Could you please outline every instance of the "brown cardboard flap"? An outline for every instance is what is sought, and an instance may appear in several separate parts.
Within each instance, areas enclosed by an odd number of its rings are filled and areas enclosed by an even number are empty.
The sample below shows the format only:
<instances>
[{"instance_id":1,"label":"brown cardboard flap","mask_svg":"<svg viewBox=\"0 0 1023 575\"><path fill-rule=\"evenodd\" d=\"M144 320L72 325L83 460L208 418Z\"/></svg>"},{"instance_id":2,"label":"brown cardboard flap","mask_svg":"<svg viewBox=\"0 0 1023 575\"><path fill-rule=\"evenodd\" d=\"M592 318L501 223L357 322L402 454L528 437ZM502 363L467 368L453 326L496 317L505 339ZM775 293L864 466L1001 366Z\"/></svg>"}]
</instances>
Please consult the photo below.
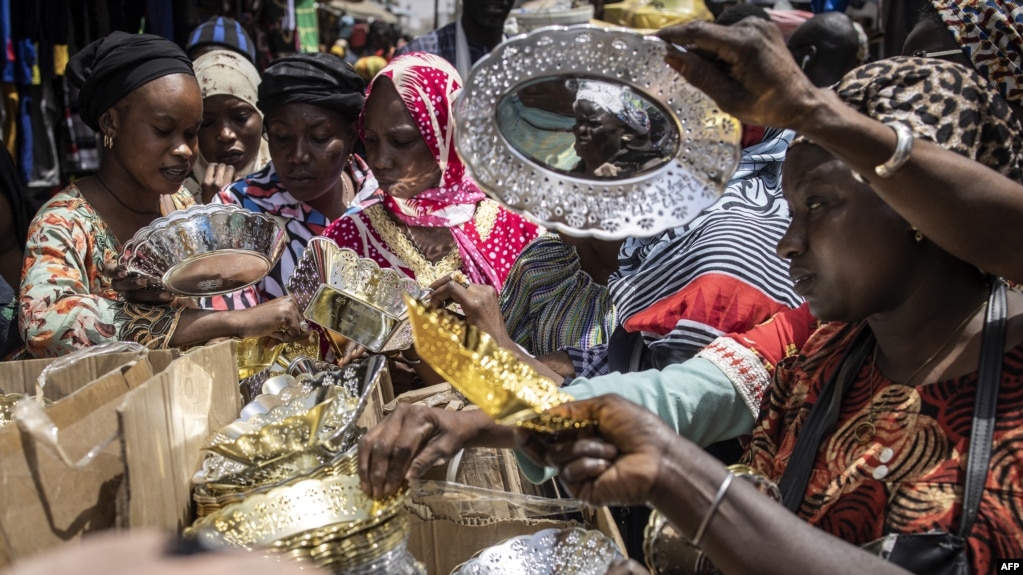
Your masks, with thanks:
<instances>
[{"instance_id":1,"label":"brown cardboard flap","mask_svg":"<svg viewBox=\"0 0 1023 575\"><path fill-rule=\"evenodd\" d=\"M46 396L60 400L43 411L58 429L56 441L63 456L37 437L13 424L0 430L0 566L87 533L111 527L115 524L116 502L124 473L124 465L117 440L118 431L116 409L122 396L152 376L153 370L149 362L131 353L89 357L51 378L46 387ZM49 360L0 363L0 372L6 391L33 392L36 378ZM96 453L86 462L80 461L92 450ZM44 435L48 427L44 425L38 433Z\"/></svg>"},{"instance_id":2,"label":"brown cardboard flap","mask_svg":"<svg viewBox=\"0 0 1023 575\"><path fill-rule=\"evenodd\" d=\"M119 525L135 527L159 527L176 531L191 523L190 478L201 462L202 448L211 432L236 419L240 410L240 398L233 341L198 348L176 359L162 372L126 396L118 410L124 459L127 463L127 509L119 519Z\"/></svg>"},{"instance_id":3,"label":"brown cardboard flap","mask_svg":"<svg viewBox=\"0 0 1023 575\"><path fill-rule=\"evenodd\" d=\"M71 367L52 373L49 377L44 388L45 398L51 401L58 401L72 394L90 382L115 370L122 370L129 366L139 355L134 353L112 353L83 358ZM40 373L53 362L53 358L7 362L0 362L0 389L7 393L35 394L35 384ZM146 355L154 373L161 371L166 365L181 353L175 350L150 351Z\"/></svg>"}]
</instances>

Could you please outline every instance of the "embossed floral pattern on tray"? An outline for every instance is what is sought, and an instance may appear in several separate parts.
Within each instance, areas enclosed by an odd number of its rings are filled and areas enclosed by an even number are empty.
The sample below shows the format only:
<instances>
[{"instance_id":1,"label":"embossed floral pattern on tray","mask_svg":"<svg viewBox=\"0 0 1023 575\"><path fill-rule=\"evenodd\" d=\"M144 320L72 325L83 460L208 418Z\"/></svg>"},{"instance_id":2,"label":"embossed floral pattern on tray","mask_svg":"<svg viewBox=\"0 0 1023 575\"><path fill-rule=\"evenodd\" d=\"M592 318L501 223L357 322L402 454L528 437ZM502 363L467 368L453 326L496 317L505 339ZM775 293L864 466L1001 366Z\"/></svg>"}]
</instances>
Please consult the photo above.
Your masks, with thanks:
<instances>
[{"instance_id":1,"label":"embossed floral pattern on tray","mask_svg":"<svg viewBox=\"0 0 1023 575\"><path fill-rule=\"evenodd\" d=\"M576 528L562 529L546 529L533 534L513 538L477 553L473 558L456 568L451 575L603 575L613 562L622 558L621 552L612 540L599 531Z\"/></svg>"},{"instance_id":2,"label":"embossed floral pattern on tray","mask_svg":"<svg viewBox=\"0 0 1023 575\"><path fill-rule=\"evenodd\" d=\"M205 548L217 550L236 548L252 549L272 547L276 542L333 525L345 525L354 533L367 523L376 523L399 512L404 504L408 492L402 492L383 501L373 501L360 488L358 476L339 476L322 479L311 479L250 496L242 502L230 505L198 521L186 533L195 536Z\"/></svg>"}]
</instances>

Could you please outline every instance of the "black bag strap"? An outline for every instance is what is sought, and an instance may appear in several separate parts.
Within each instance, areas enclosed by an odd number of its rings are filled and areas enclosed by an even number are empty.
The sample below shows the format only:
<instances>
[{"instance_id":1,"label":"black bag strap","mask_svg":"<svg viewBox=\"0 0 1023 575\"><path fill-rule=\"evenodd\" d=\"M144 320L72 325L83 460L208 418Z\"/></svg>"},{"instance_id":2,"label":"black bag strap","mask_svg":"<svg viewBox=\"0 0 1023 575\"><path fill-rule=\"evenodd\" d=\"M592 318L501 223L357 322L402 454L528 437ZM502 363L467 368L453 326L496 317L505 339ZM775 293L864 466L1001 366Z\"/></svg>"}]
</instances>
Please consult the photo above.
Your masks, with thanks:
<instances>
[{"instance_id":1,"label":"black bag strap","mask_svg":"<svg viewBox=\"0 0 1023 575\"><path fill-rule=\"evenodd\" d=\"M873 334L869 328L863 327L841 359L840 366L821 390L819 397L809 413L794 447L793 453L778 484L784 506L795 514L802 502L819 446L825 434L829 432L836 421L842 396L842 392L849 382L854 380L874 342Z\"/></svg>"},{"instance_id":2,"label":"black bag strap","mask_svg":"<svg viewBox=\"0 0 1023 575\"><path fill-rule=\"evenodd\" d=\"M1005 286L1001 280L995 279L989 299L982 338L977 390L967 463L962 514L959 536L965 539L969 536L978 512L981 498L988 473L1004 350L1007 309Z\"/></svg>"},{"instance_id":3,"label":"black bag strap","mask_svg":"<svg viewBox=\"0 0 1023 575\"><path fill-rule=\"evenodd\" d=\"M1006 315L1005 283L995 279L991 290L983 329L977 392L967 465L962 518L959 531L961 538L968 536L975 521L989 465L1004 346ZM867 328L863 328L842 358L840 366L825 385L808 415L779 484L783 505L795 514L803 500L816 455L823 437L832 429L837 419L842 396L845 390L858 374L866 357L874 342L873 333Z\"/></svg>"}]
</instances>

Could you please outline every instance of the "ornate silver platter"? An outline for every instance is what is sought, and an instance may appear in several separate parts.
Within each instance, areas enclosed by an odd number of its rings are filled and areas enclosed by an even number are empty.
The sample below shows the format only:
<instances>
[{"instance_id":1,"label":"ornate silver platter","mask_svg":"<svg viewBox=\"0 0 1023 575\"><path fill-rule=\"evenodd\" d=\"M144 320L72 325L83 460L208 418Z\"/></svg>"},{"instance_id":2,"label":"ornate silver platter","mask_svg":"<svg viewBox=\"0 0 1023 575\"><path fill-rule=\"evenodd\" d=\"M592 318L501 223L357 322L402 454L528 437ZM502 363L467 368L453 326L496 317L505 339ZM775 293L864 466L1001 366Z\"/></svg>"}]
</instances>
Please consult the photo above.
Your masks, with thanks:
<instances>
[{"instance_id":1,"label":"ornate silver platter","mask_svg":"<svg viewBox=\"0 0 1023 575\"><path fill-rule=\"evenodd\" d=\"M472 559L455 568L451 575L600 575L605 574L612 563L623 558L619 549L612 540L599 531L576 528L562 529L546 529L531 535L515 537L477 553Z\"/></svg>"},{"instance_id":2,"label":"ornate silver platter","mask_svg":"<svg viewBox=\"0 0 1023 575\"><path fill-rule=\"evenodd\" d=\"M137 232L123 247L120 262L127 270L160 283L166 290L185 296L211 296L238 290L258 282L269 272L279 259L287 244L287 236L283 225L273 217L234 206L210 204L194 206L157 219Z\"/></svg>"},{"instance_id":3,"label":"ornate silver platter","mask_svg":"<svg viewBox=\"0 0 1023 575\"><path fill-rule=\"evenodd\" d=\"M716 199L732 175L740 158L740 124L665 64L666 42L624 29L583 25L570 27L550 26L507 41L473 67L456 102L456 148L481 188L505 206L566 234L613 240L634 236L649 236L685 223Z\"/></svg>"}]
</instances>

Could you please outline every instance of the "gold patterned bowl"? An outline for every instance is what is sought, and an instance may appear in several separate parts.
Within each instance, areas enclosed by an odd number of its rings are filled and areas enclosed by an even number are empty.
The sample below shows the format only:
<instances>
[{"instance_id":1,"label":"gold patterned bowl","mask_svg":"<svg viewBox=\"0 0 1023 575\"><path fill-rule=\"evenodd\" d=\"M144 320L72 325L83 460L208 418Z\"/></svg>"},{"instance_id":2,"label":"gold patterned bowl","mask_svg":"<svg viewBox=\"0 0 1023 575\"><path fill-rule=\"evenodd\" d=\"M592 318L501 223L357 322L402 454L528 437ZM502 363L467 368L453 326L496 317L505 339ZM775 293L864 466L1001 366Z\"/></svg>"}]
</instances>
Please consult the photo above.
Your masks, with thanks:
<instances>
[{"instance_id":1,"label":"gold patterned bowl","mask_svg":"<svg viewBox=\"0 0 1023 575\"><path fill-rule=\"evenodd\" d=\"M186 535L195 537L203 547L213 550L242 549L276 549L280 551L292 550L284 544L291 541L298 548L305 544L304 534L315 534L326 529L336 529L338 533L354 534L396 515L404 506L407 496L406 490L384 500L374 501L361 490L358 476L339 476L322 479L309 479L248 497L242 502L230 505L199 520L186 531Z\"/></svg>"},{"instance_id":2,"label":"gold patterned bowl","mask_svg":"<svg viewBox=\"0 0 1023 575\"><path fill-rule=\"evenodd\" d=\"M303 405L293 406L289 403L275 407L266 415L270 415L277 410L293 410L297 413L277 421L270 420L261 426L245 421L236 421L222 428L203 448L246 465L258 465L311 447L318 441L320 428L335 398L328 397L305 410Z\"/></svg>"},{"instance_id":3,"label":"gold patterned bowl","mask_svg":"<svg viewBox=\"0 0 1023 575\"><path fill-rule=\"evenodd\" d=\"M308 319L336 335L355 342L375 353L406 348L411 345L411 335L406 324L407 312L403 299L406 294L418 298L428 292L395 269L380 268L373 260L359 257L354 251L339 247L330 239L319 237L311 239L287 284L287 290Z\"/></svg>"},{"instance_id":4,"label":"gold patterned bowl","mask_svg":"<svg viewBox=\"0 0 1023 575\"><path fill-rule=\"evenodd\" d=\"M376 558L402 546L406 543L411 531L410 521L406 513L400 513L374 525L368 526L355 533L348 533L342 530L335 530L311 541L319 544L303 548L317 565L327 568L334 572L344 571L371 562Z\"/></svg>"},{"instance_id":5,"label":"gold patterned bowl","mask_svg":"<svg viewBox=\"0 0 1023 575\"><path fill-rule=\"evenodd\" d=\"M232 504L241 502L249 496L309 479L320 479L345 475L354 477L357 473L357 451L352 450L331 456L322 451L303 452L290 455L275 461L268 466L247 468L242 474L231 478L237 483L210 482L193 485L193 500L196 504L198 518L202 518Z\"/></svg>"},{"instance_id":6,"label":"gold patterned bowl","mask_svg":"<svg viewBox=\"0 0 1023 575\"><path fill-rule=\"evenodd\" d=\"M501 424L513 424L532 420L536 431L543 431L544 424L535 421L544 411L573 399L561 391L555 382L539 374L529 365L520 361L510 352L500 347L490 336L445 310L429 308L417 300L406 298L417 353L425 362L469 400ZM562 419L561 423L568 426L585 425L585 422L574 422Z\"/></svg>"},{"instance_id":7,"label":"gold patterned bowl","mask_svg":"<svg viewBox=\"0 0 1023 575\"><path fill-rule=\"evenodd\" d=\"M320 423L319 433L313 445L255 465L231 459L213 451L208 454L201 468L192 478L194 500L206 509L222 506L253 490L277 485L300 476L333 475L345 473L347 459L344 454L350 451L364 430L357 423L371 396L386 372L386 358L376 355L354 362L346 366L317 374L310 382L312 389L307 398L297 394L288 401L264 414L256 414L250 423L257 425L276 422L296 414L294 408L311 405L328 396L334 398L331 407ZM225 434L219 441L227 441L233 439ZM286 387L278 391L285 392L294 388ZM216 435L209 443L218 441ZM243 434L234 432L233 438Z\"/></svg>"},{"instance_id":8,"label":"gold patterned bowl","mask_svg":"<svg viewBox=\"0 0 1023 575\"><path fill-rule=\"evenodd\" d=\"M283 345L270 345L271 338L267 336L262 338L245 338L238 341L236 348L236 359L239 371L239 379L247 378L274 365L283 349Z\"/></svg>"},{"instance_id":9,"label":"gold patterned bowl","mask_svg":"<svg viewBox=\"0 0 1023 575\"><path fill-rule=\"evenodd\" d=\"M124 246L119 262L129 271L160 282L168 291L187 296L211 296L238 290L260 281L276 264L287 244L287 235L283 225L272 216L229 205L208 204L194 206L157 219L137 232Z\"/></svg>"}]
</instances>

